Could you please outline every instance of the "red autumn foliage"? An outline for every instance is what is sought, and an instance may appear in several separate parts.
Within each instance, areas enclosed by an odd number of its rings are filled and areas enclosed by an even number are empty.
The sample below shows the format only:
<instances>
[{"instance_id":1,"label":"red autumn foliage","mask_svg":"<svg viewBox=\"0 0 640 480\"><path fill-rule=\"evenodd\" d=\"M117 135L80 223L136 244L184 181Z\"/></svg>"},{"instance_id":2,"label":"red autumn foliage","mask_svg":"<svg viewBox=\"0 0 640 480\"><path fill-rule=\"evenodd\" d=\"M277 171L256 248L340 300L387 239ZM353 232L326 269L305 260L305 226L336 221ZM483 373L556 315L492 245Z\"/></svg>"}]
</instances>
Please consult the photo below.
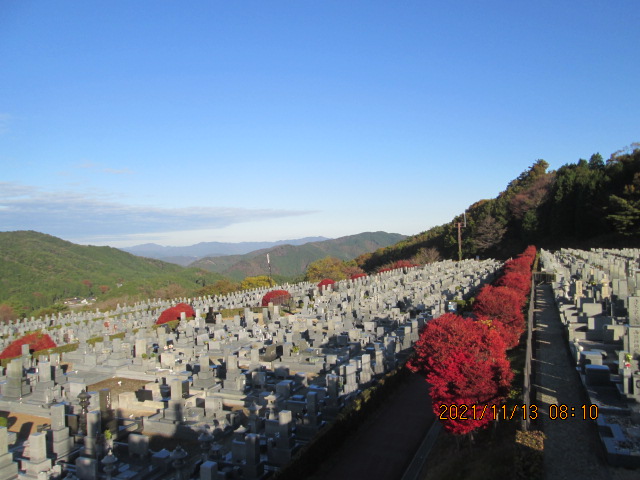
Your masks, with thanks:
<instances>
[{"instance_id":1,"label":"red autumn foliage","mask_svg":"<svg viewBox=\"0 0 640 480\"><path fill-rule=\"evenodd\" d=\"M518 257L508 261L504 264L503 268L503 272L507 273L510 272L526 274L531 271L531 263L529 258L523 257Z\"/></svg>"},{"instance_id":2,"label":"red autumn foliage","mask_svg":"<svg viewBox=\"0 0 640 480\"><path fill-rule=\"evenodd\" d=\"M476 321L485 325L489 328L495 331L496 334L499 335L506 347L510 349L517 346L524 331L524 322L521 329L513 325L503 323L485 315L480 314L476 314Z\"/></svg>"},{"instance_id":3,"label":"red autumn foliage","mask_svg":"<svg viewBox=\"0 0 640 480\"><path fill-rule=\"evenodd\" d=\"M524 274L512 271L506 273L495 282L495 286L503 286L515 290L526 298L529 295L531 287L531 274Z\"/></svg>"},{"instance_id":4,"label":"red autumn foliage","mask_svg":"<svg viewBox=\"0 0 640 480\"><path fill-rule=\"evenodd\" d=\"M417 265L407 260L399 260L395 262L391 265L392 270L393 269L404 268L411 268L417 266Z\"/></svg>"},{"instance_id":5,"label":"red autumn foliage","mask_svg":"<svg viewBox=\"0 0 640 480\"><path fill-rule=\"evenodd\" d=\"M288 302L292 298L289 292L285 290L275 290L269 292L262 297L261 306L266 307L270 302L274 305L282 305Z\"/></svg>"},{"instance_id":6,"label":"red autumn foliage","mask_svg":"<svg viewBox=\"0 0 640 480\"><path fill-rule=\"evenodd\" d=\"M504 263L503 270L505 272L516 272L526 274L530 274L533 263L535 259L536 251L535 246L529 246L523 253L519 255L515 258L508 261Z\"/></svg>"},{"instance_id":7,"label":"red autumn foliage","mask_svg":"<svg viewBox=\"0 0 640 480\"><path fill-rule=\"evenodd\" d=\"M191 306L187 304L183 303L178 303L178 304L163 311L156 322L157 326L163 324L176 320L180 320L182 311L186 314L186 317L195 317L195 312Z\"/></svg>"},{"instance_id":8,"label":"red autumn foliage","mask_svg":"<svg viewBox=\"0 0 640 480\"><path fill-rule=\"evenodd\" d=\"M324 279L318 283L317 286L320 290L321 291L323 291L328 285L332 285L336 283L334 280L330 279Z\"/></svg>"},{"instance_id":9,"label":"red autumn foliage","mask_svg":"<svg viewBox=\"0 0 640 480\"><path fill-rule=\"evenodd\" d=\"M378 270L378 273L381 273L397 269L404 268L410 268L419 266L407 260L398 260L398 261L385 265Z\"/></svg>"},{"instance_id":10,"label":"red autumn foliage","mask_svg":"<svg viewBox=\"0 0 640 480\"><path fill-rule=\"evenodd\" d=\"M362 278L367 276L367 274L363 273L358 273L360 274L351 275L350 278L352 280L359 279L357 278Z\"/></svg>"},{"instance_id":11,"label":"red autumn foliage","mask_svg":"<svg viewBox=\"0 0 640 480\"><path fill-rule=\"evenodd\" d=\"M30 351L38 351L57 347L56 343L51 339L49 335L35 332L14 341L5 348L0 355L0 359L11 358L19 356L22 354L22 345L28 344Z\"/></svg>"},{"instance_id":12,"label":"red autumn foliage","mask_svg":"<svg viewBox=\"0 0 640 480\"><path fill-rule=\"evenodd\" d=\"M481 408L485 405L501 405L508 394L513 375L505 354L505 345L498 331L487 326L486 324L452 314L446 314L429 322L421 333L420 338L414 346L415 354L407 364L412 371L424 374L431 385L431 392L433 411L439 416L444 405L477 405ZM493 419L488 415L474 420L469 413L467 421L452 417L445 421L444 428L453 434L464 434L486 425Z\"/></svg>"},{"instance_id":13,"label":"red autumn foliage","mask_svg":"<svg viewBox=\"0 0 640 480\"><path fill-rule=\"evenodd\" d=\"M515 347L518 343L520 336L524 332L525 324L524 318L522 310L525 303L526 299L522 294L515 290L507 287L486 285L480 292L477 297L473 309L475 314L489 317L492 321L501 323L506 336L505 340L509 349Z\"/></svg>"},{"instance_id":14,"label":"red autumn foliage","mask_svg":"<svg viewBox=\"0 0 640 480\"><path fill-rule=\"evenodd\" d=\"M444 429L455 434L465 434L489 424L492 419L492 406L500 407L508 395L513 374L506 356L506 349L517 345L525 327L523 311L531 281L531 267L535 259L536 247L528 247L523 254L505 264L502 275L493 286L487 285L479 293L474 304L476 320L460 317L454 314L446 314L428 323L414 346L414 355L406 365L413 371L423 373L430 384L433 409L436 415L445 414ZM460 410L461 405L467 406L467 413ZM459 414L466 414L465 419L460 419Z\"/></svg>"},{"instance_id":15,"label":"red autumn foliage","mask_svg":"<svg viewBox=\"0 0 640 480\"><path fill-rule=\"evenodd\" d=\"M531 258L533 264L533 258L534 260L537 252L537 248L533 245L529 245L524 251L521 255L527 257Z\"/></svg>"}]
</instances>

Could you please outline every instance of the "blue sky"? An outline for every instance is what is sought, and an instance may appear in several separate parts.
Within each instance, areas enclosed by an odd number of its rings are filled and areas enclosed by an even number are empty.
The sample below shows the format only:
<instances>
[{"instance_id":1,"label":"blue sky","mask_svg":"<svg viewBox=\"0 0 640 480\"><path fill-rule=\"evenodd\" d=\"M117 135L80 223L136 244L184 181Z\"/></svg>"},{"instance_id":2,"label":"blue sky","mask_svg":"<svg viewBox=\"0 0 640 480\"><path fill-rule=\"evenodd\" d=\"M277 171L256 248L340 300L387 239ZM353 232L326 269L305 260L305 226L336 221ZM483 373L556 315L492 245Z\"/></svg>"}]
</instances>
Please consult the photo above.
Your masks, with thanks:
<instances>
[{"instance_id":1,"label":"blue sky","mask_svg":"<svg viewBox=\"0 0 640 480\"><path fill-rule=\"evenodd\" d=\"M204 241L263 241L319 235L333 237L378 230L414 234L446 222L478 199L495 197L507 183L541 157L555 168L599 152L605 157L639 139L640 83L640 2L634 1L350 1L55 1L3 0L0 4L0 230L34 229L79 243L120 246L152 242L183 246Z\"/></svg>"}]
</instances>

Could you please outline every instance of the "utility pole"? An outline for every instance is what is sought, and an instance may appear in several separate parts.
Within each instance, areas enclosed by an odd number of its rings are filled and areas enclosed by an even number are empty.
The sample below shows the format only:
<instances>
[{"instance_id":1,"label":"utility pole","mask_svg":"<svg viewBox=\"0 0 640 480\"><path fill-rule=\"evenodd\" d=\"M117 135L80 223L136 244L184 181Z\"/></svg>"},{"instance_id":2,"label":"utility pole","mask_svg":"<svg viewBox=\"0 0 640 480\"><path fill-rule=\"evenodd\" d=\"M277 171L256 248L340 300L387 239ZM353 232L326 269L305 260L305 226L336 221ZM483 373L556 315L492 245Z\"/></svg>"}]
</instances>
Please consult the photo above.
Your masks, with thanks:
<instances>
[{"instance_id":1,"label":"utility pole","mask_svg":"<svg viewBox=\"0 0 640 480\"><path fill-rule=\"evenodd\" d=\"M464 220L464 226L461 221L457 222L458 236L458 255L459 263L462 259L462 242L461 229L462 227L466 227L466 212L463 212Z\"/></svg>"}]
</instances>

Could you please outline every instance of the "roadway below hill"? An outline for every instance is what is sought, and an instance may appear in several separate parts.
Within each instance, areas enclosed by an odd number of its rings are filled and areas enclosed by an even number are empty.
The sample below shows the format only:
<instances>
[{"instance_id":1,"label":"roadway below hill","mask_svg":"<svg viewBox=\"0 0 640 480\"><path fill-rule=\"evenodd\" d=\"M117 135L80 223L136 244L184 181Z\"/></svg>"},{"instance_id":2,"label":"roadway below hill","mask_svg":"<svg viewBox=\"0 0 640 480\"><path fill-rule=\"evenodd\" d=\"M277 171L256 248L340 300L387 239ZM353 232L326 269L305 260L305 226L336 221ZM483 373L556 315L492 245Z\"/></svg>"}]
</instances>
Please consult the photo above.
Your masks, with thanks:
<instances>
[{"instance_id":1,"label":"roadway below hill","mask_svg":"<svg viewBox=\"0 0 640 480\"><path fill-rule=\"evenodd\" d=\"M424 378L416 374L410 374L398 387L382 406L359 428L345 441L343 445L311 478L316 479L348 480L359 479L394 480L402 478L434 420L434 415L431 408L428 386Z\"/></svg>"}]
</instances>

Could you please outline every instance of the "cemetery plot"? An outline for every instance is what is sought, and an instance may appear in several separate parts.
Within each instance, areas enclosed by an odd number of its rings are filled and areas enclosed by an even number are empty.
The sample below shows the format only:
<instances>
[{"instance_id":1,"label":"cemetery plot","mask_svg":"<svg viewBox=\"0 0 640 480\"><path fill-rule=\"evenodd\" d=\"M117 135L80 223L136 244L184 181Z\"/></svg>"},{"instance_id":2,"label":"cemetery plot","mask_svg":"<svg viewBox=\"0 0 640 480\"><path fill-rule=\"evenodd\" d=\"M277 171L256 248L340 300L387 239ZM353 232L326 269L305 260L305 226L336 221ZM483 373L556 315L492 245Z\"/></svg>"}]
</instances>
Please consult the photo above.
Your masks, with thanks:
<instances>
[{"instance_id":1,"label":"cemetery plot","mask_svg":"<svg viewBox=\"0 0 640 480\"><path fill-rule=\"evenodd\" d=\"M560 317L565 326L570 351L591 404L597 406L597 420L601 440L607 452L607 458L612 465L638 468L640 464L640 249L611 250L603 249L594 249L587 251L564 249L554 253L542 251L541 260L545 271L555 273L556 281L553 286Z\"/></svg>"},{"instance_id":2,"label":"cemetery plot","mask_svg":"<svg viewBox=\"0 0 640 480\"><path fill-rule=\"evenodd\" d=\"M258 289L214 297L161 299L120 306L109 312L84 312L27 319L0 327L0 348L30 331L46 331L57 346L74 345L66 351L41 352L37 358L26 350L9 362L0 385L0 409L28 414L45 412L51 419L51 428L46 434L46 462L40 451L30 458L20 445L11 444L16 454L30 459L18 467L23 473L41 469L52 474L63 460L80 480L98 478L105 467L114 472L135 472L150 465L159 474L188 476L194 466L199 466L201 478L221 478L233 471L242 478L259 478L286 465L297 451L323 429L364 389L405 360L421 327L492 279L499 262L466 260L461 262L447 261L322 285L307 283L279 285L273 289L287 292L290 297L286 305L261 304L270 289ZM167 324L157 325L160 318L170 318ZM222 312L234 312L230 318L223 318ZM157 441L169 437L176 443ZM114 448L115 458L107 449Z\"/></svg>"}]
</instances>

